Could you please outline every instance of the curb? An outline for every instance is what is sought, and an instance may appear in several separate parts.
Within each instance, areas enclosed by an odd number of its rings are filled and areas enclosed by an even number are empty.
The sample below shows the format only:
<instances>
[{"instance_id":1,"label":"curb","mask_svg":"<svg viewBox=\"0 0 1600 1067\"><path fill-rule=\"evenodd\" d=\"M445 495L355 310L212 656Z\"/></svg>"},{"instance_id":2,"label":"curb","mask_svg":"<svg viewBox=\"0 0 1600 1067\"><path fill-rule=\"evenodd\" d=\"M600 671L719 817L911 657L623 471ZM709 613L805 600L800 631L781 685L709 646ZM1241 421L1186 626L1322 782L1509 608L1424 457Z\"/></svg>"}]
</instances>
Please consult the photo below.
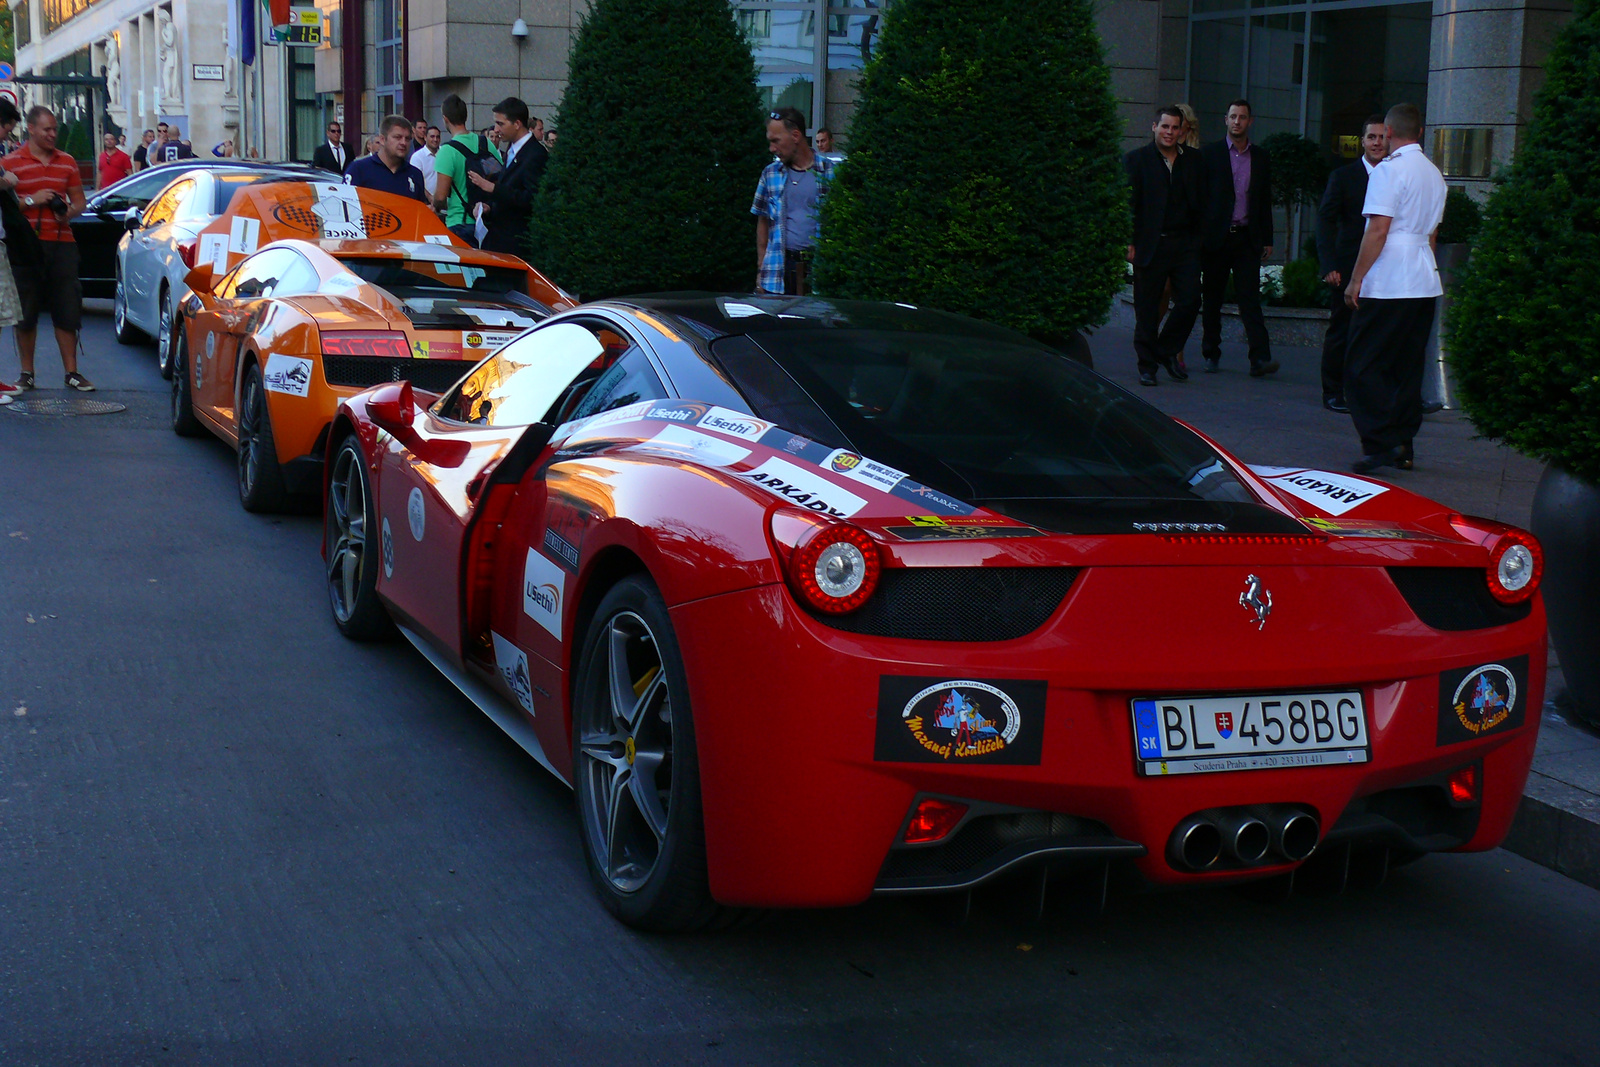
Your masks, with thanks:
<instances>
[{"instance_id":1,"label":"curb","mask_svg":"<svg viewBox=\"0 0 1600 1067\"><path fill-rule=\"evenodd\" d=\"M1535 771L1530 772L1522 801L1510 832L1501 847L1591 887L1600 889L1600 797Z\"/></svg>"}]
</instances>

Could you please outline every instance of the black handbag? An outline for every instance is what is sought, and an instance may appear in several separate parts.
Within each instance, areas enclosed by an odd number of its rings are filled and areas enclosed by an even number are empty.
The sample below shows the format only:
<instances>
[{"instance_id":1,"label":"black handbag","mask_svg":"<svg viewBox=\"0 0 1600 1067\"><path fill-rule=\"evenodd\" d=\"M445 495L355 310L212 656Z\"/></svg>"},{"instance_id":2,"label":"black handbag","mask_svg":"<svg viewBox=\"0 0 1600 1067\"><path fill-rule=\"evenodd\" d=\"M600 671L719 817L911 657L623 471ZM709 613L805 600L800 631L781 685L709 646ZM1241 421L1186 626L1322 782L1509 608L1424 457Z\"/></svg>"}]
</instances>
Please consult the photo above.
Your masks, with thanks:
<instances>
[{"instance_id":1,"label":"black handbag","mask_svg":"<svg viewBox=\"0 0 1600 1067\"><path fill-rule=\"evenodd\" d=\"M6 250L14 276L37 276L44 268L44 255L41 241L34 227L24 214L21 204L13 190L2 190L0 194L0 221L4 224Z\"/></svg>"}]
</instances>

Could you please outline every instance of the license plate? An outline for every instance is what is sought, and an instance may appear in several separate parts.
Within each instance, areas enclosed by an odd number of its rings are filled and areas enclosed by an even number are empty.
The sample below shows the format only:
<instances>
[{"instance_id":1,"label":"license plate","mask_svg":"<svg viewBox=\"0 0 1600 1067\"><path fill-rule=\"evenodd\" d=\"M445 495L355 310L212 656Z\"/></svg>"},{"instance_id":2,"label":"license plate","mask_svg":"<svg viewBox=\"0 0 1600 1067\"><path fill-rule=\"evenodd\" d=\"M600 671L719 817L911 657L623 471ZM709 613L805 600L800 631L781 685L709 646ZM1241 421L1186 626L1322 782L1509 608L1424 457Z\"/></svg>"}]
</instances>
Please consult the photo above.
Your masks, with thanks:
<instances>
[{"instance_id":1,"label":"license plate","mask_svg":"<svg viewBox=\"0 0 1600 1067\"><path fill-rule=\"evenodd\" d=\"M1360 692L1320 692L1279 695L1138 698L1131 702L1138 772L1149 776L1281 768L1369 762L1370 756L1363 701Z\"/></svg>"}]
</instances>

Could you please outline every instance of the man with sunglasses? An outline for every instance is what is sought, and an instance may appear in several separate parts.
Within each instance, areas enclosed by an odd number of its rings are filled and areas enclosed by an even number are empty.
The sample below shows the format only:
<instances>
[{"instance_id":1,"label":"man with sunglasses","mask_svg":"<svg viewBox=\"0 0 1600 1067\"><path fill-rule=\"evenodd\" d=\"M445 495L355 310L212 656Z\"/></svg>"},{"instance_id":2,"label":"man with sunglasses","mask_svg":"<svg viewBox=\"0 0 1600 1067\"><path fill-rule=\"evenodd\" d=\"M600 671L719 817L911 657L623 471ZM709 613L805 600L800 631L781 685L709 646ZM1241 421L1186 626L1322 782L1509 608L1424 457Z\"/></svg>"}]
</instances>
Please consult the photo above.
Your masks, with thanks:
<instances>
[{"instance_id":1,"label":"man with sunglasses","mask_svg":"<svg viewBox=\"0 0 1600 1067\"><path fill-rule=\"evenodd\" d=\"M758 264L756 290L773 294L804 295L810 292L810 266L819 232L818 212L833 177L833 163L813 150L807 138L805 118L796 108L786 107L770 112L766 136L775 161L763 169L750 213L757 216L756 241Z\"/></svg>"},{"instance_id":2,"label":"man with sunglasses","mask_svg":"<svg viewBox=\"0 0 1600 1067\"><path fill-rule=\"evenodd\" d=\"M342 175L352 160L352 154L342 139L342 124L336 121L328 123L326 140L313 151L313 166Z\"/></svg>"}]
</instances>

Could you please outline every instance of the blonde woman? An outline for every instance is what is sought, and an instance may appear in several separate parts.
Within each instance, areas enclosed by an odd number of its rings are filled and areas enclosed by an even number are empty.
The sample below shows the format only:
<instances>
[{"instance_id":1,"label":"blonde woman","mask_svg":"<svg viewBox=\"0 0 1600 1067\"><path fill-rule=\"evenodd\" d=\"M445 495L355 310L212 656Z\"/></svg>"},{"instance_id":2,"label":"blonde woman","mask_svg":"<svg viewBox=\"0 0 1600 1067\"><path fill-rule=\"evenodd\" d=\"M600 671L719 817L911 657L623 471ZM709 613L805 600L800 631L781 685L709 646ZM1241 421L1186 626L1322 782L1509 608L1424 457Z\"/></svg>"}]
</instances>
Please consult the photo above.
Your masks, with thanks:
<instances>
[{"instance_id":1,"label":"blonde woman","mask_svg":"<svg viewBox=\"0 0 1600 1067\"><path fill-rule=\"evenodd\" d=\"M1192 107L1186 103L1180 103L1175 106L1182 113L1184 120L1184 129L1179 143L1187 148L1198 150L1200 146L1200 139L1197 115Z\"/></svg>"},{"instance_id":2,"label":"blonde woman","mask_svg":"<svg viewBox=\"0 0 1600 1067\"><path fill-rule=\"evenodd\" d=\"M1183 129L1180 135L1179 144L1182 150L1199 151L1200 141L1197 116L1193 108L1188 103L1176 103L1175 107L1183 115ZM1172 287L1170 279L1164 289L1162 301L1162 320L1164 321L1171 308L1172 296ZM1177 362L1180 367L1185 366L1181 352L1177 357Z\"/></svg>"}]
</instances>

